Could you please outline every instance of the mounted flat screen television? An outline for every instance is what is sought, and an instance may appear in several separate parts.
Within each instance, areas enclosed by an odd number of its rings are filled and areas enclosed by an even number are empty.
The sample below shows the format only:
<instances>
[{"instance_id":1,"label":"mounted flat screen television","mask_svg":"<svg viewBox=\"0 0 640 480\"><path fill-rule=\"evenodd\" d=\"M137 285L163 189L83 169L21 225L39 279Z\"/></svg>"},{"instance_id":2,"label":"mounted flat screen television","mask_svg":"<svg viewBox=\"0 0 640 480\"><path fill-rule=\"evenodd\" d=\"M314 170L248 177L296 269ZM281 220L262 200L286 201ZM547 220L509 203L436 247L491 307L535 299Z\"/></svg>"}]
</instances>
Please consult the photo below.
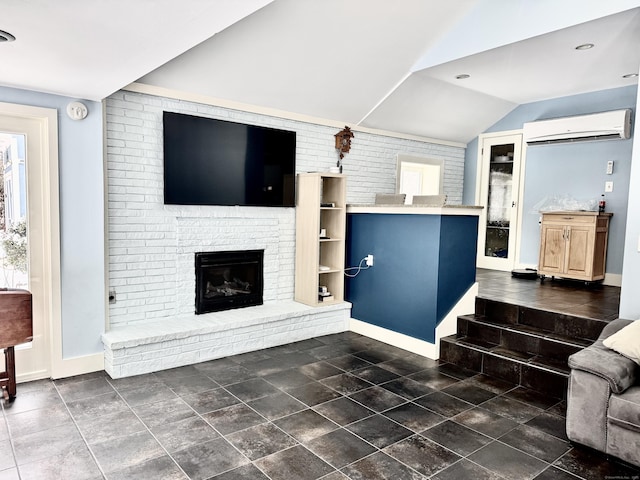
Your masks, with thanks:
<instances>
[{"instance_id":1,"label":"mounted flat screen television","mask_svg":"<svg viewBox=\"0 0 640 480\"><path fill-rule=\"evenodd\" d=\"M296 136L295 132L169 112L164 112L163 118L164 134L164 204L291 207L295 205L295 162Z\"/></svg>"}]
</instances>

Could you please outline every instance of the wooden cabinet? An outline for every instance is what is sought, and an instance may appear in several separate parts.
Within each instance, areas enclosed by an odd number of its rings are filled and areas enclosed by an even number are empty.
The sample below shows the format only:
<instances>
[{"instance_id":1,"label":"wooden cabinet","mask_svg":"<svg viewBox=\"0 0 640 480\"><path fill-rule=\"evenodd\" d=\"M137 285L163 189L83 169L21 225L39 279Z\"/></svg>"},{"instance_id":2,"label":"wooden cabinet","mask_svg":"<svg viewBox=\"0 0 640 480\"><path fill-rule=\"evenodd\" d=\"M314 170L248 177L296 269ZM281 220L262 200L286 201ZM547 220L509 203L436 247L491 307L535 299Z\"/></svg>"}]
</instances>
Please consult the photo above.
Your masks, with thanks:
<instances>
[{"instance_id":1,"label":"wooden cabinet","mask_svg":"<svg viewBox=\"0 0 640 480\"><path fill-rule=\"evenodd\" d=\"M342 302L344 298L344 277L346 222L346 178L343 174L320 173L306 173L298 175L296 210L296 254L295 277L295 300L308 305L315 306L324 304ZM319 288L324 286L331 297L320 297Z\"/></svg>"},{"instance_id":2,"label":"wooden cabinet","mask_svg":"<svg viewBox=\"0 0 640 480\"><path fill-rule=\"evenodd\" d=\"M609 224L611 213L585 212L550 212L542 214L541 237L538 273L541 277L548 276L555 276L587 281L603 280L605 275L606 255Z\"/></svg>"}]
</instances>

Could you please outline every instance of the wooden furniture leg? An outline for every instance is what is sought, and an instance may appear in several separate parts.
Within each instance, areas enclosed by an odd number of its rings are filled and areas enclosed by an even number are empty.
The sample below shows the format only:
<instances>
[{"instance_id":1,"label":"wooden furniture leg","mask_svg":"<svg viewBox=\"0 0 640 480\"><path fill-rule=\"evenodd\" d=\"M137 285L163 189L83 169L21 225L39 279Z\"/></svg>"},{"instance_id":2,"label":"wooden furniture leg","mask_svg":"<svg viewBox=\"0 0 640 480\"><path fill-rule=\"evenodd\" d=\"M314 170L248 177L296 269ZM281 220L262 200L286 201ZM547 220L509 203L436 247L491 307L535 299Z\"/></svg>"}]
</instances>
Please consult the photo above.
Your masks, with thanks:
<instances>
[{"instance_id":1,"label":"wooden furniture leg","mask_svg":"<svg viewBox=\"0 0 640 480\"><path fill-rule=\"evenodd\" d=\"M9 395L8 401L12 401L15 397L16 393L16 382L15 359L15 354L14 347L12 346L5 349L5 366L7 373L8 378L7 387L7 391Z\"/></svg>"},{"instance_id":2,"label":"wooden furniture leg","mask_svg":"<svg viewBox=\"0 0 640 480\"><path fill-rule=\"evenodd\" d=\"M2 395L5 403L9 403L14 400L16 393L16 383L15 360L15 355L14 346L4 348L5 362L5 371L0 373L0 387L2 387Z\"/></svg>"}]
</instances>

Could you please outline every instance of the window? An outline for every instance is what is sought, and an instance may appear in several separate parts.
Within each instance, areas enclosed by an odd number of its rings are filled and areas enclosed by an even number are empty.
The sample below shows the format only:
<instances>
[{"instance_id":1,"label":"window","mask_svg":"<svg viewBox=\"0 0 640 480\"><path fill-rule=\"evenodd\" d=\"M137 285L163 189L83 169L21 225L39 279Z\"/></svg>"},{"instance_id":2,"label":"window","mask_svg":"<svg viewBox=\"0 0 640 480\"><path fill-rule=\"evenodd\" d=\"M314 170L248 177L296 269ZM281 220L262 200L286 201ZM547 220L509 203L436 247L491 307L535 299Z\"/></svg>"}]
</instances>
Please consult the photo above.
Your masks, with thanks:
<instances>
[{"instance_id":1,"label":"window","mask_svg":"<svg viewBox=\"0 0 640 480\"><path fill-rule=\"evenodd\" d=\"M397 193L405 193L406 197L405 204L411 204L413 195L438 195L443 193L443 182L444 168L442 160L432 159L402 154L397 154Z\"/></svg>"}]
</instances>

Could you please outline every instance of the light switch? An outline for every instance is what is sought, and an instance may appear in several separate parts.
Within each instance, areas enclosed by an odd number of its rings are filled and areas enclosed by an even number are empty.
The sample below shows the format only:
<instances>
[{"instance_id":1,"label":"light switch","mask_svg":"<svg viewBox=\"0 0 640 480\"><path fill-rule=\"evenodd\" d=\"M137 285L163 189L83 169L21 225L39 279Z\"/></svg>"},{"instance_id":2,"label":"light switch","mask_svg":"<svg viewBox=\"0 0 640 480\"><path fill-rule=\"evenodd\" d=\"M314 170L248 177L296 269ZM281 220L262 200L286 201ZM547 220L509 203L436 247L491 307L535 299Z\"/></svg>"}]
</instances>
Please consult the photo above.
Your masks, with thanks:
<instances>
[{"instance_id":1,"label":"light switch","mask_svg":"<svg viewBox=\"0 0 640 480\"><path fill-rule=\"evenodd\" d=\"M612 192L613 192L613 183L612 181L608 181L606 182L605 183L605 193Z\"/></svg>"},{"instance_id":2,"label":"light switch","mask_svg":"<svg viewBox=\"0 0 640 480\"><path fill-rule=\"evenodd\" d=\"M614 162L611 160L607 162L607 165L606 174L609 175L613 174L613 170Z\"/></svg>"}]
</instances>

